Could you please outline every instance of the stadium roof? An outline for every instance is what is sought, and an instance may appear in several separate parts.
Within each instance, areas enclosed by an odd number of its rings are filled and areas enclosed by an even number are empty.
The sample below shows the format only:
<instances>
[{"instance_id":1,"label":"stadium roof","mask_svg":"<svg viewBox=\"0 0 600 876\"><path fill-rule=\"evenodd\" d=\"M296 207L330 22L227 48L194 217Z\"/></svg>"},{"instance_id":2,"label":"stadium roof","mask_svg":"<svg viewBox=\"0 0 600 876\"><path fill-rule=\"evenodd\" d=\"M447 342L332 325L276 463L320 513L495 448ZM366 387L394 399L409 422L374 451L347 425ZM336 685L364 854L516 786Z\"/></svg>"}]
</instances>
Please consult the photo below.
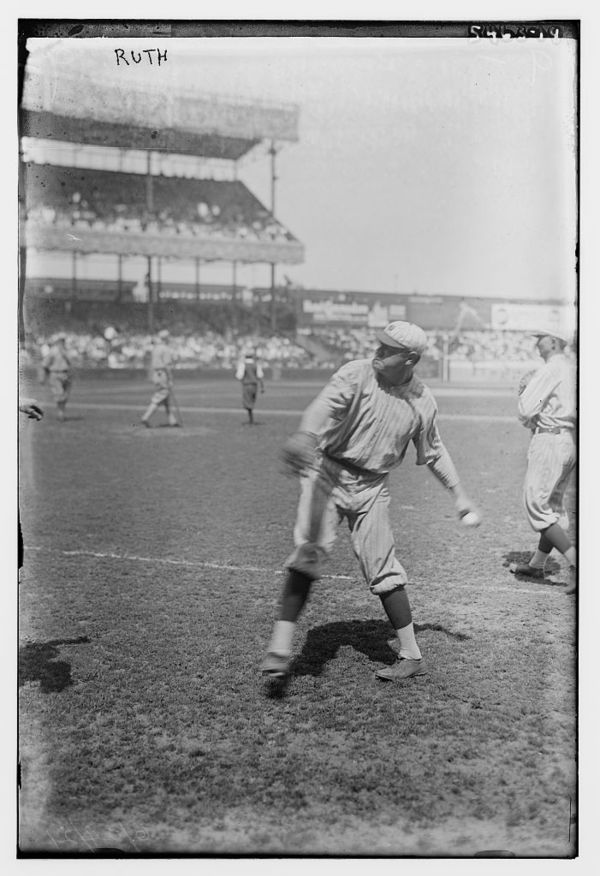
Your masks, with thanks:
<instances>
[{"instance_id":1,"label":"stadium roof","mask_svg":"<svg viewBox=\"0 0 600 876\"><path fill-rule=\"evenodd\" d=\"M293 142L298 140L298 107L290 104L278 104L182 90L161 92L133 87L126 90L117 82L98 82L69 75L61 76L59 80L41 75L40 71L28 67L21 109L21 135L89 145L98 145L129 149L158 151L236 161L262 141Z\"/></svg>"}]
</instances>

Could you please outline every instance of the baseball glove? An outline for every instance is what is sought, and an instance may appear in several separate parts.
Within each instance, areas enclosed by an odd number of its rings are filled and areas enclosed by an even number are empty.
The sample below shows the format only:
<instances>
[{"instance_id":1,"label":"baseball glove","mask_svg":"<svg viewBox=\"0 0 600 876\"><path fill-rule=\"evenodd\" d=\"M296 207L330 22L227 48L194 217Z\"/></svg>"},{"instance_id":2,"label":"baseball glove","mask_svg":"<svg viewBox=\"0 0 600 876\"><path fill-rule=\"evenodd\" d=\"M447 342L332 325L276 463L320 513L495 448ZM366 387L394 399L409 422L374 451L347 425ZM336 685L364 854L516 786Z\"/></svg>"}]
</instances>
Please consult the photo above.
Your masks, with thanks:
<instances>
[{"instance_id":1,"label":"baseball glove","mask_svg":"<svg viewBox=\"0 0 600 876\"><path fill-rule=\"evenodd\" d=\"M314 461L317 444L317 437L312 433L300 431L296 433L287 441L282 450L282 458L288 470L295 474L299 474L305 469L311 466Z\"/></svg>"},{"instance_id":2,"label":"baseball glove","mask_svg":"<svg viewBox=\"0 0 600 876\"><path fill-rule=\"evenodd\" d=\"M532 369L521 376L518 386L518 395L520 396L526 388L534 375L538 369Z\"/></svg>"}]
</instances>

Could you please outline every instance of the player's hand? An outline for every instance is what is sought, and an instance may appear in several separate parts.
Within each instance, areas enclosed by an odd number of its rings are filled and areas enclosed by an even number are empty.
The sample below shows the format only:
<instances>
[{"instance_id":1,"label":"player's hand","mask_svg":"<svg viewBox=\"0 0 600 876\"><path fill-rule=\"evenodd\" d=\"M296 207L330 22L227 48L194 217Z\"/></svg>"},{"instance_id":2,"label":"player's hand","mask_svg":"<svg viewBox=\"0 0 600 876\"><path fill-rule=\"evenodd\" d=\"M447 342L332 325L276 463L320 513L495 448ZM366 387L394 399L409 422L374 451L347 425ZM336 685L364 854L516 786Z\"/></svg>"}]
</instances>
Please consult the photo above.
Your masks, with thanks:
<instances>
[{"instance_id":1,"label":"player's hand","mask_svg":"<svg viewBox=\"0 0 600 876\"><path fill-rule=\"evenodd\" d=\"M479 526L482 519L481 513L473 501L464 493L456 499L455 506L458 517L461 523L466 526Z\"/></svg>"},{"instance_id":2,"label":"player's hand","mask_svg":"<svg viewBox=\"0 0 600 876\"><path fill-rule=\"evenodd\" d=\"M287 471L295 474L299 474L313 464L318 441L316 436L312 433L300 431L296 433L287 441L282 450L282 458L285 464Z\"/></svg>"},{"instance_id":3,"label":"player's hand","mask_svg":"<svg viewBox=\"0 0 600 876\"><path fill-rule=\"evenodd\" d=\"M25 413L27 417L38 421L41 420L44 414L43 410L35 400L31 399L22 399L19 405L20 412Z\"/></svg>"},{"instance_id":4,"label":"player's hand","mask_svg":"<svg viewBox=\"0 0 600 876\"><path fill-rule=\"evenodd\" d=\"M538 369L532 369L527 372L521 376L519 382L517 391L519 396L524 392L532 378L536 373Z\"/></svg>"}]
</instances>

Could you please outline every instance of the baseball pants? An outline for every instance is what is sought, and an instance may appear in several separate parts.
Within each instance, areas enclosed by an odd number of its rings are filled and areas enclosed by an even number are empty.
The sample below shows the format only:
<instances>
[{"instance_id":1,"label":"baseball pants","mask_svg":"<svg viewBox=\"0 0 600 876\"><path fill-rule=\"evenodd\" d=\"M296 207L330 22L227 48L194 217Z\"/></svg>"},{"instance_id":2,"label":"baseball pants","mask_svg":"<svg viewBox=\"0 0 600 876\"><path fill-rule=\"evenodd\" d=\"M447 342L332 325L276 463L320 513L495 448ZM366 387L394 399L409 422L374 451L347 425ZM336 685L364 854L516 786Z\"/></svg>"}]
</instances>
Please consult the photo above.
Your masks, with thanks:
<instances>
[{"instance_id":1,"label":"baseball pants","mask_svg":"<svg viewBox=\"0 0 600 876\"><path fill-rule=\"evenodd\" d=\"M49 385L56 403L63 403L67 402L70 394L71 383L71 379L68 372L50 372L49 379Z\"/></svg>"},{"instance_id":2,"label":"baseball pants","mask_svg":"<svg viewBox=\"0 0 600 876\"><path fill-rule=\"evenodd\" d=\"M256 403L258 386L256 383L250 383L248 384L243 384L242 391L242 404L245 409L253 409Z\"/></svg>"},{"instance_id":3,"label":"baseball pants","mask_svg":"<svg viewBox=\"0 0 600 876\"><path fill-rule=\"evenodd\" d=\"M537 433L532 436L528 451L528 463L524 486L524 504L529 522L533 530L540 532L557 522L564 530L568 530L569 520L564 503L564 497L569 477L575 466L576 458L576 448L573 434L569 430L558 434L546 433Z\"/></svg>"},{"instance_id":4,"label":"baseball pants","mask_svg":"<svg viewBox=\"0 0 600 876\"><path fill-rule=\"evenodd\" d=\"M153 374L153 382L155 387L155 391L151 399L152 404L158 406L163 405L167 406L168 404L171 391L171 386L166 372L158 370Z\"/></svg>"},{"instance_id":5,"label":"baseball pants","mask_svg":"<svg viewBox=\"0 0 600 876\"><path fill-rule=\"evenodd\" d=\"M323 458L316 466L300 478L301 491L294 534L295 549L286 564L288 568L298 571L313 580L320 578L322 562L330 553L336 539L339 524L343 519L347 520L354 552L359 562L364 577L372 593L379 595L396 590L407 582L406 572L395 555L394 538L389 519L389 494L386 475L367 478L350 471L331 459Z\"/></svg>"}]
</instances>

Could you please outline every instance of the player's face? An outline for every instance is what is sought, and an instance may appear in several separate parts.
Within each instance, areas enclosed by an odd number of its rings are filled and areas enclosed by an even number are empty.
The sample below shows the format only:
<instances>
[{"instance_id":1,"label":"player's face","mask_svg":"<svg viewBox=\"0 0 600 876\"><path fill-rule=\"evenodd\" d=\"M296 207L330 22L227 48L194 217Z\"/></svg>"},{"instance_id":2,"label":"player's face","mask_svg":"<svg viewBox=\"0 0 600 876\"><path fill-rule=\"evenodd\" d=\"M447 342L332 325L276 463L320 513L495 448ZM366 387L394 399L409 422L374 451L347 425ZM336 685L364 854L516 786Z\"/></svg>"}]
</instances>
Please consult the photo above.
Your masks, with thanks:
<instances>
[{"instance_id":1,"label":"player's face","mask_svg":"<svg viewBox=\"0 0 600 876\"><path fill-rule=\"evenodd\" d=\"M402 382L412 374L412 369L414 365L414 354L405 348L401 349L380 344L375 353L373 361L373 367L375 371L387 380L392 383Z\"/></svg>"},{"instance_id":2,"label":"player's face","mask_svg":"<svg viewBox=\"0 0 600 876\"><path fill-rule=\"evenodd\" d=\"M537 340L536 347L540 356L546 360L550 353L553 352L555 346L553 337L548 336L540 336Z\"/></svg>"}]
</instances>

